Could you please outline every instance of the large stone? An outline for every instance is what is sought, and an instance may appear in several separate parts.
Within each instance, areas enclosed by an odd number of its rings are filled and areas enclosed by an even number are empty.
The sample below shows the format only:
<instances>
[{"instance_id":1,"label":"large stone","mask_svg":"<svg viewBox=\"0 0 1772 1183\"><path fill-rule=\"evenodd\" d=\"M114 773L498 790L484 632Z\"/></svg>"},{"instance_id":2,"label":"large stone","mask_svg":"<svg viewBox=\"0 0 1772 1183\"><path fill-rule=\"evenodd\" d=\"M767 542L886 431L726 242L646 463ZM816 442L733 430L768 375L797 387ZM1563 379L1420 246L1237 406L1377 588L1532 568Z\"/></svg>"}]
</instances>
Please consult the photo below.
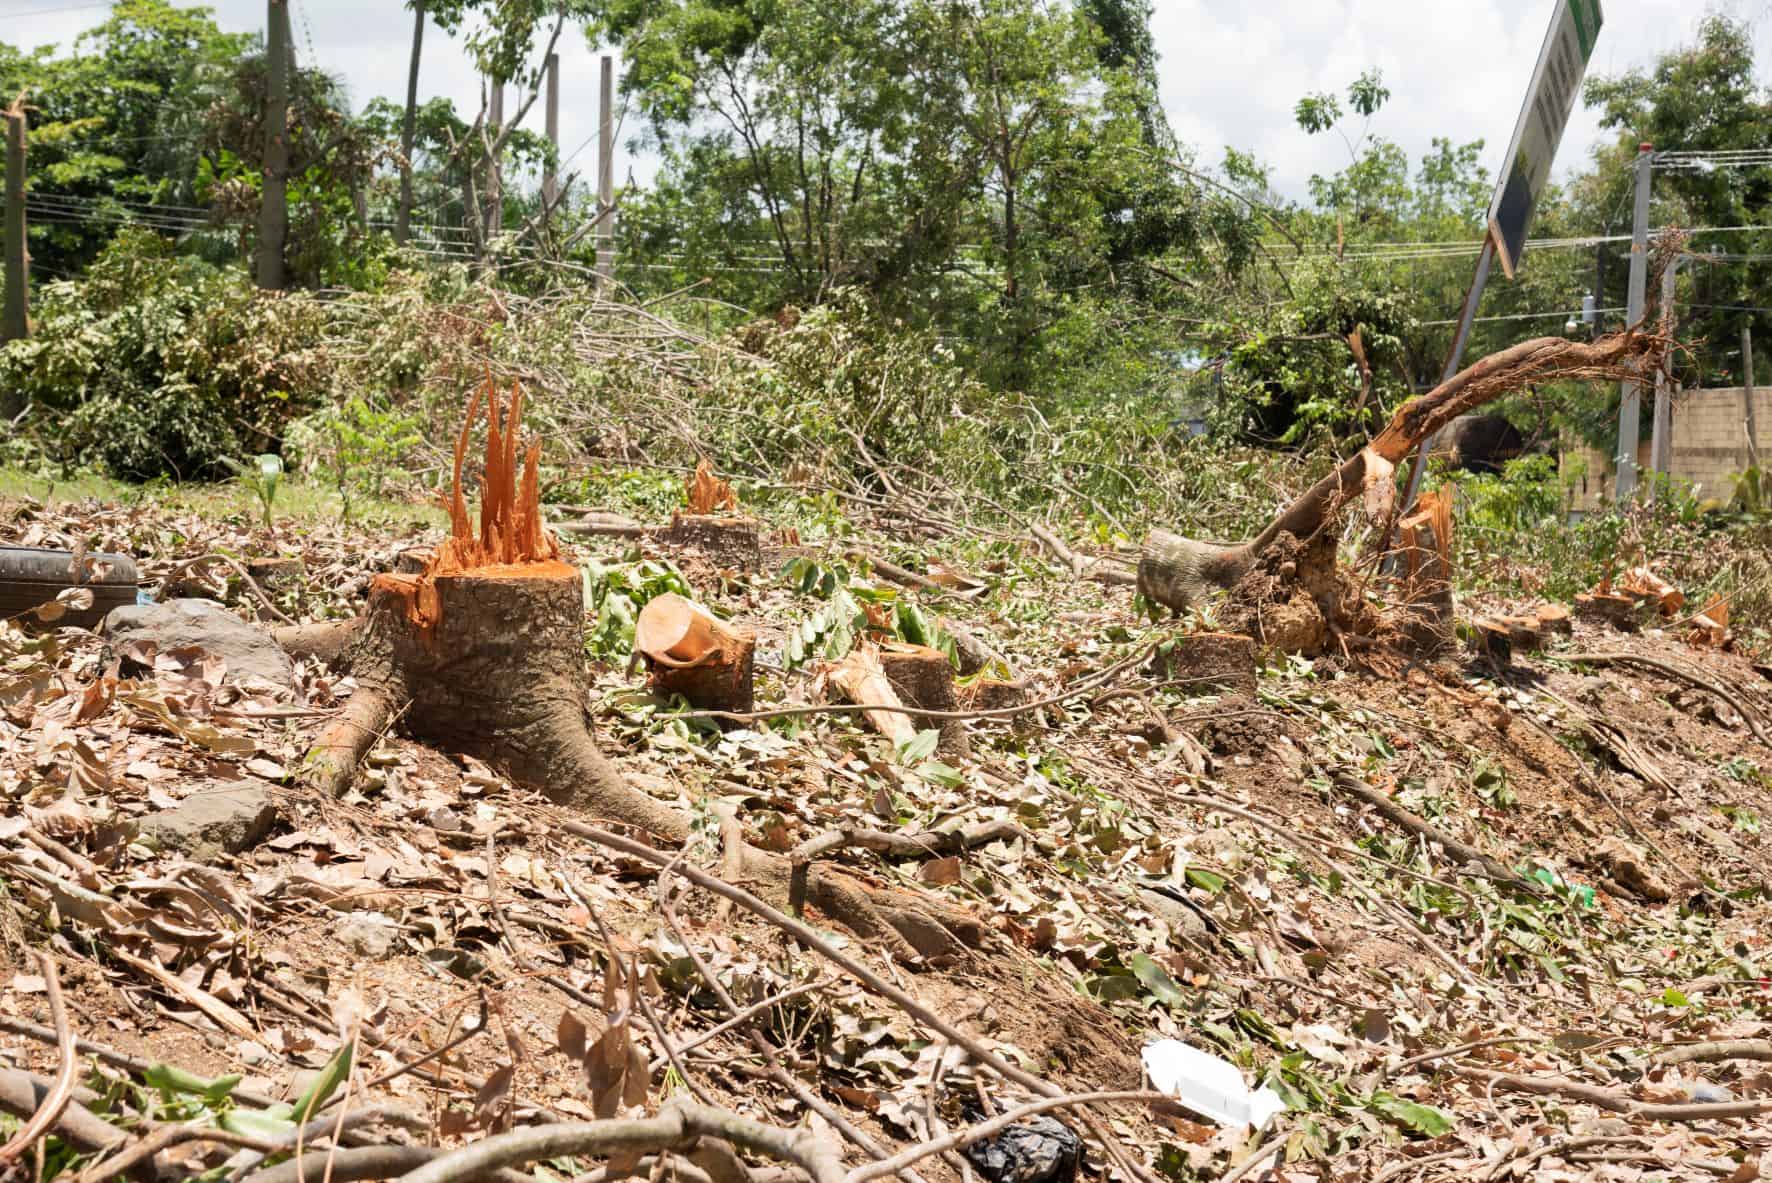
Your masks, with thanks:
<instances>
[{"instance_id":1,"label":"large stone","mask_svg":"<svg viewBox=\"0 0 1772 1183\"><path fill-rule=\"evenodd\" d=\"M127 605L113 610L105 620L104 630L114 651L136 642L150 643L158 653L193 646L225 662L224 683L256 678L293 689L295 676L292 662L269 633L245 622L212 600L182 599L157 604Z\"/></svg>"},{"instance_id":2,"label":"large stone","mask_svg":"<svg viewBox=\"0 0 1772 1183\"><path fill-rule=\"evenodd\" d=\"M240 853L261 841L271 830L277 821L277 808L268 786L254 780L213 784L195 792L174 807L143 817L137 824L136 840L156 850L186 854L198 861L207 861L221 854Z\"/></svg>"}]
</instances>

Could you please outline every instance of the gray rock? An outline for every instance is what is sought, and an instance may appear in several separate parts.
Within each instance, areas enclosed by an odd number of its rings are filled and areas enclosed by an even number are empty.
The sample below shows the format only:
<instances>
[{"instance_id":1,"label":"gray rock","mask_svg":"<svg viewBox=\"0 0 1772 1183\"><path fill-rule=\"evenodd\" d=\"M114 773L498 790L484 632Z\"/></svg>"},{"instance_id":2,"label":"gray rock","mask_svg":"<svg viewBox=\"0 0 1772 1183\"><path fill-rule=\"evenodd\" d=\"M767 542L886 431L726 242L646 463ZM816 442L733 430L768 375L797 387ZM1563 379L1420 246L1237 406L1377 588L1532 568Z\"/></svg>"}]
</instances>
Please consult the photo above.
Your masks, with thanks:
<instances>
[{"instance_id":1,"label":"gray rock","mask_svg":"<svg viewBox=\"0 0 1772 1183\"><path fill-rule=\"evenodd\" d=\"M392 952L399 933L399 926L387 917L374 912L354 912L342 917L335 927L335 936L358 956L378 960L388 957Z\"/></svg>"},{"instance_id":2,"label":"gray rock","mask_svg":"<svg viewBox=\"0 0 1772 1183\"><path fill-rule=\"evenodd\" d=\"M1153 913L1168 924L1172 933L1200 940L1210 939L1210 930L1204 919L1192 908L1169 895L1148 887L1138 887L1138 900Z\"/></svg>"},{"instance_id":3,"label":"gray rock","mask_svg":"<svg viewBox=\"0 0 1772 1183\"><path fill-rule=\"evenodd\" d=\"M155 849L187 854L196 861L209 861L223 853L236 854L263 840L277 821L277 807L267 787L253 780L212 785L193 793L173 808L143 817L137 825L137 840Z\"/></svg>"},{"instance_id":4,"label":"gray rock","mask_svg":"<svg viewBox=\"0 0 1772 1183\"><path fill-rule=\"evenodd\" d=\"M251 676L285 687L294 687L294 665L268 632L247 623L213 600L181 599L158 604L128 605L113 610L106 618L103 629L115 651L135 641L151 643L158 652L193 646L221 658L225 665L224 682L235 682Z\"/></svg>"}]
</instances>

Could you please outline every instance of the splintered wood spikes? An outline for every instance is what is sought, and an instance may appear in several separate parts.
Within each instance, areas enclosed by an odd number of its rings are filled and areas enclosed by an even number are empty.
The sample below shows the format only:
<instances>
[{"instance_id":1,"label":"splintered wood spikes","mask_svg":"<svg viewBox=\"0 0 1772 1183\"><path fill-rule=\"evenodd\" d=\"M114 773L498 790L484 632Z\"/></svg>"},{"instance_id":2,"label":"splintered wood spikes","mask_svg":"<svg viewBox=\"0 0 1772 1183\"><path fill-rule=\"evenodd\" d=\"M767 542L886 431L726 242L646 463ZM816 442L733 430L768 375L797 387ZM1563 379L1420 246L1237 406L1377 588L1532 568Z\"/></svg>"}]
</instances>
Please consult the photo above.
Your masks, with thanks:
<instances>
[{"instance_id":1,"label":"splintered wood spikes","mask_svg":"<svg viewBox=\"0 0 1772 1183\"><path fill-rule=\"evenodd\" d=\"M513 382L508 406L504 409L502 428L498 386L489 377L470 397L455 451L452 485L446 506L451 518L451 537L440 546L424 574L428 577L490 567L542 562L558 559L558 545L543 525L539 501L539 440L526 451L520 485L516 474L523 393L520 384ZM463 467L483 395L487 425L479 530L476 536L463 491Z\"/></svg>"},{"instance_id":2,"label":"splintered wood spikes","mask_svg":"<svg viewBox=\"0 0 1772 1183\"><path fill-rule=\"evenodd\" d=\"M560 561L557 542L543 526L539 500L539 441L527 449L520 482L517 475L522 389L513 381L509 404L501 408L498 387L490 376L471 394L455 450L452 484L443 504L451 519L451 533L418 574L395 573L376 576L373 587L404 602L404 615L427 636L432 634L444 610L437 579L472 573L492 578L555 577L575 573ZM476 533L463 490L463 470L475 421L483 404L487 423L479 529Z\"/></svg>"}]
</instances>

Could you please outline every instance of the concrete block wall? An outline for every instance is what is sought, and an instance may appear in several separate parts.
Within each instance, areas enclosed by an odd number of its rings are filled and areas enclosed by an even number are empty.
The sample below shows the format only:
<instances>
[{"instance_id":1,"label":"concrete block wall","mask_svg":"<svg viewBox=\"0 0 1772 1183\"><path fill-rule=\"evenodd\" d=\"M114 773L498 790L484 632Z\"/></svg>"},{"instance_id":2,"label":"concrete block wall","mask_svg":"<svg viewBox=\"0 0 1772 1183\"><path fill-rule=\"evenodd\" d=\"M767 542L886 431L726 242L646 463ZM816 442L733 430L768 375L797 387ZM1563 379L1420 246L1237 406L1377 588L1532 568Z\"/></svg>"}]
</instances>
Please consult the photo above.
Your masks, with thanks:
<instances>
[{"instance_id":1,"label":"concrete block wall","mask_svg":"<svg viewBox=\"0 0 1772 1183\"><path fill-rule=\"evenodd\" d=\"M1734 491L1730 477L1750 466L1746 435L1744 392L1742 388L1718 388L1683 392L1674 402L1670 470L1673 477L1693 484L1696 496L1727 501ZM1571 509L1591 511L1612 499L1615 475L1612 457L1578 443L1563 451L1562 462L1566 474L1582 468L1584 475L1573 480ZM1772 454L1772 386L1755 389L1755 408L1758 442L1764 464ZM1649 461L1649 442L1645 438L1638 450L1638 469L1646 471ZM1646 391L1643 412L1646 424L1651 413L1652 398Z\"/></svg>"}]
</instances>

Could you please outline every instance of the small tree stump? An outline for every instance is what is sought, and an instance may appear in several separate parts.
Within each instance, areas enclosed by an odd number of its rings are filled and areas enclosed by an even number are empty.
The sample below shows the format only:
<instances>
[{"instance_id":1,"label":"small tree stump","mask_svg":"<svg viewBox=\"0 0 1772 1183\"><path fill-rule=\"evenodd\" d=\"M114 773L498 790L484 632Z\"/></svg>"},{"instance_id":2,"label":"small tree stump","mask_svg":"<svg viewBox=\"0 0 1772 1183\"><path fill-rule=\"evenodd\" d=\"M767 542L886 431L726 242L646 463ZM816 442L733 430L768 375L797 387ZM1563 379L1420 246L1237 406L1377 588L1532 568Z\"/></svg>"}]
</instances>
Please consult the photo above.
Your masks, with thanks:
<instances>
[{"instance_id":1,"label":"small tree stump","mask_svg":"<svg viewBox=\"0 0 1772 1183\"><path fill-rule=\"evenodd\" d=\"M1579 593L1575 598L1574 611L1576 618L1626 632L1635 632L1640 629L1643 611L1637 600L1631 597L1608 592Z\"/></svg>"},{"instance_id":2,"label":"small tree stump","mask_svg":"<svg viewBox=\"0 0 1772 1183\"><path fill-rule=\"evenodd\" d=\"M754 519L741 517L688 515L679 513L673 515L671 526L663 534L663 539L668 545L697 550L721 569L755 573L761 569L761 549L758 524Z\"/></svg>"},{"instance_id":3,"label":"small tree stump","mask_svg":"<svg viewBox=\"0 0 1772 1183\"><path fill-rule=\"evenodd\" d=\"M1498 622L1507 628L1515 652L1534 652L1542 648L1543 636L1536 617L1516 616L1502 617Z\"/></svg>"},{"instance_id":4,"label":"small tree stump","mask_svg":"<svg viewBox=\"0 0 1772 1183\"><path fill-rule=\"evenodd\" d=\"M905 706L936 711L955 711L959 709L955 688L953 667L944 653L929 647L899 643L889 643L881 646L881 664L888 681ZM943 755L963 759L971 754L964 720L934 720L914 715L910 718L919 728L931 726L939 730L940 740L938 749Z\"/></svg>"},{"instance_id":5,"label":"small tree stump","mask_svg":"<svg viewBox=\"0 0 1772 1183\"><path fill-rule=\"evenodd\" d=\"M1184 683L1187 690L1225 689L1253 694L1256 688L1256 643L1253 637L1231 633L1196 633L1176 637L1154 655L1150 667L1152 674L1162 680Z\"/></svg>"},{"instance_id":6,"label":"small tree stump","mask_svg":"<svg viewBox=\"0 0 1772 1183\"><path fill-rule=\"evenodd\" d=\"M1474 652L1493 661L1498 666L1505 667L1510 664L1513 652L1513 634L1506 624L1493 619L1483 618L1472 622L1471 647Z\"/></svg>"},{"instance_id":7,"label":"small tree stump","mask_svg":"<svg viewBox=\"0 0 1772 1183\"><path fill-rule=\"evenodd\" d=\"M254 558L246 563L246 570L265 592L279 591L298 584L305 574L305 566L301 558L288 556Z\"/></svg>"},{"instance_id":8,"label":"small tree stump","mask_svg":"<svg viewBox=\"0 0 1772 1183\"><path fill-rule=\"evenodd\" d=\"M1569 611L1559 605L1543 604L1536 608L1534 614L1542 633L1546 635L1571 636L1573 631L1573 624Z\"/></svg>"},{"instance_id":9,"label":"small tree stump","mask_svg":"<svg viewBox=\"0 0 1772 1183\"><path fill-rule=\"evenodd\" d=\"M636 624L636 648L648 666L653 686L663 693L680 695L699 709L749 713L754 707L753 672L755 633L722 621L701 606L669 592L646 603Z\"/></svg>"}]
</instances>

